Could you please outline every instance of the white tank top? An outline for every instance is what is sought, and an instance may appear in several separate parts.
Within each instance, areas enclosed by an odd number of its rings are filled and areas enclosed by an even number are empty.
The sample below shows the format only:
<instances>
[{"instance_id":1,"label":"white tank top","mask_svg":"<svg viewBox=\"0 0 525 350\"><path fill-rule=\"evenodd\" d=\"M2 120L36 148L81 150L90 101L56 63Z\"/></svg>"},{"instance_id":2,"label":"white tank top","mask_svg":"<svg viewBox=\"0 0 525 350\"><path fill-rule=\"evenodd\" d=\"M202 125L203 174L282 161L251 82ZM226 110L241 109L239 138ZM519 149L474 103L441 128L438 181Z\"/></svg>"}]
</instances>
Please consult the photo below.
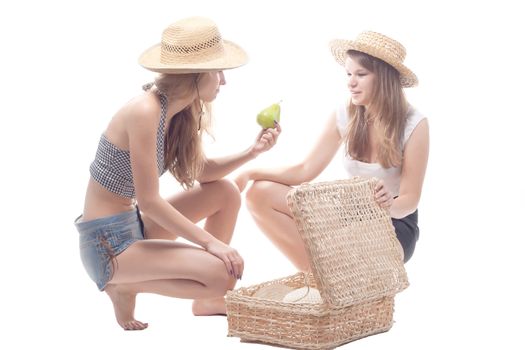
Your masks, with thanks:
<instances>
[{"instance_id":1,"label":"white tank top","mask_svg":"<svg viewBox=\"0 0 525 350\"><path fill-rule=\"evenodd\" d=\"M402 166L388 168L384 168L378 163L366 163L354 159L343 151L343 165L349 176L349 177L358 176L369 178L374 177L382 180L394 196L399 195L400 182ZM407 141L415 128L421 120L425 119L419 111L410 106L407 115L407 120L403 142L403 151ZM346 129L349 122L349 117L347 111L348 101L346 101L336 108L336 117L337 127L341 136L344 137L346 133Z\"/></svg>"}]
</instances>

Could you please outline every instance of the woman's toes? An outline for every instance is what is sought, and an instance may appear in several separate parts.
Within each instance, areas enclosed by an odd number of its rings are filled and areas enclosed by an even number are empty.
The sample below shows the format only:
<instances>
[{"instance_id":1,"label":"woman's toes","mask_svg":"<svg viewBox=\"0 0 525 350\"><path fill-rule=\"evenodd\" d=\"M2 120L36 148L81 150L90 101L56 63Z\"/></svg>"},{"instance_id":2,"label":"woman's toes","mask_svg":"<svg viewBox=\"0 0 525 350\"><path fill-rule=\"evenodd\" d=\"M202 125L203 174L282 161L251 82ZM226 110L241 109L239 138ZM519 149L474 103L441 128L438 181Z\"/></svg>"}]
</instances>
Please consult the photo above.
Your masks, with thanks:
<instances>
[{"instance_id":1,"label":"woman's toes","mask_svg":"<svg viewBox=\"0 0 525 350\"><path fill-rule=\"evenodd\" d=\"M124 329L127 330L142 330L148 327L148 325L149 324L140 322L140 321L135 320L129 322L124 325Z\"/></svg>"}]
</instances>

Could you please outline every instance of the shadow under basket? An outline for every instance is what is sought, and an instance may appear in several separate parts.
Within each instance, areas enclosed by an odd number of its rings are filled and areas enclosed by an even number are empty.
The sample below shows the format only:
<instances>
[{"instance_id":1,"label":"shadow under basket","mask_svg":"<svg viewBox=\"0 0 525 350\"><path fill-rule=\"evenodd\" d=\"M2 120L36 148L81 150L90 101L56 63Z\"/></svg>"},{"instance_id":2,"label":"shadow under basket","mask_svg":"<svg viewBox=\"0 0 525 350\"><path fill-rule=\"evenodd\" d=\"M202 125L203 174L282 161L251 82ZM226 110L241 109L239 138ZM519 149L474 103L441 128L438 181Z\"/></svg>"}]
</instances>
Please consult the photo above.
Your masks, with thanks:
<instances>
[{"instance_id":1,"label":"shadow under basket","mask_svg":"<svg viewBox=\"0 0 525 350\"><path fill-rule=\"evenodd\" d=\"M311 267L311 273L301 273L248 287L243 287L227 293L226 301L229 336L241 337L241 341L258 342L298 349L331 349L348 342L371 335L387 331L393 326L394 295L407 287L408 282L403 263L403 251L397 239L388 213L376 204L373 197L376 180L357 178L301 185L288 193L287 199L299 232L305 244ZM268 297L272 290L295 289L305 287L319 289L320 298L317 302L283 301L282 296Z\"/></svg>"}]
</instances>

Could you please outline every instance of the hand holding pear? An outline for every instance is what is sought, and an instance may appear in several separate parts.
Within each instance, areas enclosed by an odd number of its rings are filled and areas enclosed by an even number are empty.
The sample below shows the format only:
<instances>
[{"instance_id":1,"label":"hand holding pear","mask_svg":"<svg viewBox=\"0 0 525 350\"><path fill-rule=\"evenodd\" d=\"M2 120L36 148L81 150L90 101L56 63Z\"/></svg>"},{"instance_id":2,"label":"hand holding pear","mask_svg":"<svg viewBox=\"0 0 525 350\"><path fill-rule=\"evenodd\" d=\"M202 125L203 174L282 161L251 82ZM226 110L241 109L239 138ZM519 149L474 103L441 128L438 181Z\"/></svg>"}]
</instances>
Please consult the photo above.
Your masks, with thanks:
<instances>
[{"instance_id":1,"label":"hand holding pear","mask_svg":"<svg viewBox=\"0 0 525 350\"><path fill-rule=\"evenodd\" d=\"M275 103L264 109L257 115L257 122L261 127L265 129L267 128L271 128L275 127L274 121L278 123L280 122L280 105L279 103Z\"/></svg>"},{"instance_id":2,"label":"hand holding pear","mask_svg":"<svg viewBox=\"0 0 525 350\"><path fill-rule=\"evenodd\" d=\"M280 107L279 103L275 103L264 109L257 115L257 122L262 128L259 133L254 144L250 149L250 153L256 157L261 153L266 152L274 146L281 131L280 120Z\"/></svg>"}]
</instances>

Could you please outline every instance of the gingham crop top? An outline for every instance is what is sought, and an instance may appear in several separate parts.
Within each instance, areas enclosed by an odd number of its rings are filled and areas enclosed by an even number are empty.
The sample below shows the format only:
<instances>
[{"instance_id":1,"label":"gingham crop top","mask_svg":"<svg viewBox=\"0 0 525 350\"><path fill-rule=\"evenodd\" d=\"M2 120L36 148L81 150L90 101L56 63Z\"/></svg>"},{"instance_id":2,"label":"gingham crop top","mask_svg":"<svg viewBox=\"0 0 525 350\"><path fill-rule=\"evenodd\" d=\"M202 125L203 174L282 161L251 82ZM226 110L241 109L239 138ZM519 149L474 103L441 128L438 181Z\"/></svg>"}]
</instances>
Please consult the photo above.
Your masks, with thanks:
<instances>
[{"instance_id":1,"label":"gingham crop top","mask_svg":"<svg viewBox=\"0 0 525 350\"><path fill-rule=\"evenodd\" d=\"M124 197L131 198L135 198L135 191L131 167L129 151L120 149L108 140L104 134L101 135L95 159L90 166L90 173L94 180L96 181L109 191ZM167 98L163 93L158 93L161 105L161 113L159 125L157 132L157 162L159 177L166 171L164 164L164 133L167 110Z\"/></svg>"}]
</instances>

